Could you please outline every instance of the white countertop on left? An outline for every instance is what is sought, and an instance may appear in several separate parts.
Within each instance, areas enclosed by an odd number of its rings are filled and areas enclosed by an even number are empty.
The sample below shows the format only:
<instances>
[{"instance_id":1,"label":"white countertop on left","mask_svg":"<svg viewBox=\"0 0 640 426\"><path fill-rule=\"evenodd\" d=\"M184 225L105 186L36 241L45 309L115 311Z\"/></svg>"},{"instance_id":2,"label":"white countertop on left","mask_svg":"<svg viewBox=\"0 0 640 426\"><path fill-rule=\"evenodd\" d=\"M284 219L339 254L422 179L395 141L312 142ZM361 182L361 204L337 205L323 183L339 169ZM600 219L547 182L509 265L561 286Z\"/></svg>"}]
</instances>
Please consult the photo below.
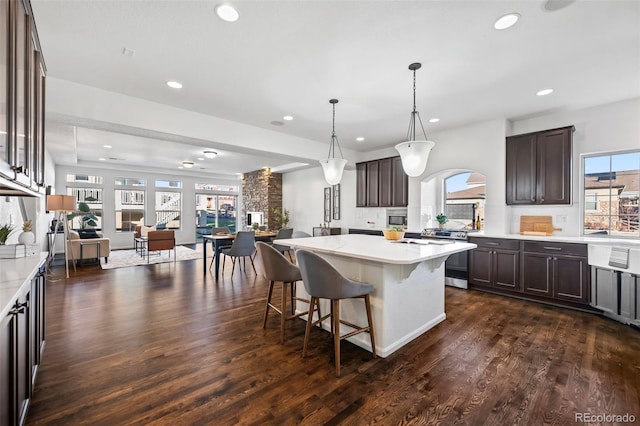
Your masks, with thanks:
<instances>
[{"instance_id":1,"label":"white countertop on left","mask_svg":"<svg viewBox=\"0 0 640 426\"><path fill-rule=\"evenodd\" d=\"M392 264L412 264L441 257L475 248L475 244L457 241L446 244L438 244L428 240L419 240L422 244L392 242L381 236L352 234L348 235L341 235L277 240L278 244L336 255Z\"/></svg>"},{"instance_id":2,"label":"white countertop on left","mask_svg":"<svg viewBox=\"0 0 640 426\"><path fill-rule=\"evenodd\" d=\"M28 289L32 280L47 257L47 253L43 252L38 255L14 259L0 259L0 318L4 318L8 313L19 296Z\"/></svg>"}]
</instances>

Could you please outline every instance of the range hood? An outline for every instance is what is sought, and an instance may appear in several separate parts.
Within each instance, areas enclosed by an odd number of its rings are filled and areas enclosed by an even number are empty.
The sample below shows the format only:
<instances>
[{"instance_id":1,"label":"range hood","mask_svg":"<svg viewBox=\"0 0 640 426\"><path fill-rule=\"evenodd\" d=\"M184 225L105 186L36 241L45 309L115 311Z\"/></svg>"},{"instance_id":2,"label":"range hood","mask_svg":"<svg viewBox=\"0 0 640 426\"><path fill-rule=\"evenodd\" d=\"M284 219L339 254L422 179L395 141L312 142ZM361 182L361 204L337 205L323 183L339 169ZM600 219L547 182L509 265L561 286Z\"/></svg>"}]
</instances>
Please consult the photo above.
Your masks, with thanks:
<instances>
[{"instance_id":1,"label":"range hood","mask_svg":"<svg viewBox=\"0 0 640 426\"><path fill-rule=\"evenodd\" d=\"M15 182L0 176L0 196L21 196L38 197L42 195Z\"/></svg>"}]
</instances>

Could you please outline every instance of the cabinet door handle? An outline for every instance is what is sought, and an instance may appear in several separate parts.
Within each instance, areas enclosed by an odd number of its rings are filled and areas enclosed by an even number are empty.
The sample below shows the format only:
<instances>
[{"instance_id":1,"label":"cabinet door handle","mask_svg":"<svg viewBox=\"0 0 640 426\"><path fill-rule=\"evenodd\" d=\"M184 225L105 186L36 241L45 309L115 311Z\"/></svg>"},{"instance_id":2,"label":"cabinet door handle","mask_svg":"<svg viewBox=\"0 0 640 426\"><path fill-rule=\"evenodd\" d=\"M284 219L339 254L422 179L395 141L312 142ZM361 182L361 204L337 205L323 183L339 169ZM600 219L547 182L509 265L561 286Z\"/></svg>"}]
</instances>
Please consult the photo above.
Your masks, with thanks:
<instances>
[{"instance_id":1,"label":"cabinet door handle","mask_svg":"<svg viewBox=\"0 0 640 426\"><path fill-rule=\"evenodd\" d=\"M16 315L21 314L25 312L25 307L23 306L19 307L14 308L9 311L9 315Z\"/></svg>"},{"instance_id":2,"label":"cabinet door handle","mask_svg":"<svg viewBox=\"0 0 640 426\"><path fill-rule=\"evenodd\" d=\"M548 250L561 251L562 249L563 248L555 247L545 247L547 246L543 247L544 249Z\"/></svg>"},{"instance_id":3,"label":"cabinet door handle","mask_svg":"<svg viewBox=\"0 0 640 426\"><path fill-rule=\"evenodd\" d=\"M533 195L531 198L531 202L535 202L535 198Z\"/></svg>"},{"instance_id":4,"label":"cabinet door handle","mask_svg":"<svg viewBox=\"0 0 640 426\"><path fill-rule=\"evenodd\" d=\"M501 245L500 244L495 242L486 242L486 245L497 246Z\"/></svg>"}]
</instances>

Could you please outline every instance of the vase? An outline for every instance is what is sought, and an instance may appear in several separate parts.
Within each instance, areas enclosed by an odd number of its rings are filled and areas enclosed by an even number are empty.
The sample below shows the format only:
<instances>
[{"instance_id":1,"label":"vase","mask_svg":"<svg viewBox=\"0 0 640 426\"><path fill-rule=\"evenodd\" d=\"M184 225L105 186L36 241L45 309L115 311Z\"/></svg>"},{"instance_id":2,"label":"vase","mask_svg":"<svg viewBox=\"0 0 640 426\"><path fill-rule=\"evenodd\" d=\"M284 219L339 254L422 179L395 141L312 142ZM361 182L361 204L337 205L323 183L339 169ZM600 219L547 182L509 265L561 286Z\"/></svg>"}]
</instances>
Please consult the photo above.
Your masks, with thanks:
<instances>
[{"instance_id":1,"label":"vase","mask_svg":"<svg viewBox=\"0 0 640 426\"><path fill-rule=\"evenodd\" d=\"M25 245L30 244L34 244L35 242L35 235L32 231L28 231L26 232L22 232L18 237L18 242Z\"/></svg>"},{"instance_id":2,"label":"vase","mask_svg":"<svg viewBox=\"0 0 640 426\"><path fill-rule=\"evenodd\" d=\"M441 223L439 223L438 226L439 229L443 229L445 224Z\"/></svg>"}]
</instances>

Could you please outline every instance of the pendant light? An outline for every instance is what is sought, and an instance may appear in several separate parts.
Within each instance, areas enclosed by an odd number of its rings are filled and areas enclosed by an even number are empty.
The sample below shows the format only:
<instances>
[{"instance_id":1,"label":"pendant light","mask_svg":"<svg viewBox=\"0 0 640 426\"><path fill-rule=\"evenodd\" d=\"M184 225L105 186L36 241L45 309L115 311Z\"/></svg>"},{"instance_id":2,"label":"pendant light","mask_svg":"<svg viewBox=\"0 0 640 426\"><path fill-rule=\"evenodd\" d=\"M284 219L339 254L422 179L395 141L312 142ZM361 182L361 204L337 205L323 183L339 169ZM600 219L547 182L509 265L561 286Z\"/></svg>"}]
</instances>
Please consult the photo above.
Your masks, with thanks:
<instances>
[{"instance_id":1,"label":"pendant light","mask_svg":"<svg viewBox=\"0 0 640 426\"><path fill-rule=\"evenodd\" d=\"M413 105L406 142L400 143L395 146L396 150L400 153L403 169L408 176L415 177L420 176L425 170L429 154L431 150L436 144L432 141L428 140L418 112L416 109L416 70L421 68L421 63L413 63L408 67L413 73ZM425 139L416 140L416 122L417 120L420 124Z\"/></svg>"},{"instance_id":2,"label":"pendant light","mask_svg":"<svg viewBox=\"0 0 640 426\"><path fill-rule=\"evenodd\" d=\"M336 144L340 152L341 157L343 156L335 131L335 105L339 102L336 98L329 101L333 107L333 124L330 147L328 157L326 160L319 160L319 161L323 168L325 179L329 185L334 185L339 183L342 177L343 171L347 161L343 158L335 158L335 148Z\"/></svg>"}]
</instances>

